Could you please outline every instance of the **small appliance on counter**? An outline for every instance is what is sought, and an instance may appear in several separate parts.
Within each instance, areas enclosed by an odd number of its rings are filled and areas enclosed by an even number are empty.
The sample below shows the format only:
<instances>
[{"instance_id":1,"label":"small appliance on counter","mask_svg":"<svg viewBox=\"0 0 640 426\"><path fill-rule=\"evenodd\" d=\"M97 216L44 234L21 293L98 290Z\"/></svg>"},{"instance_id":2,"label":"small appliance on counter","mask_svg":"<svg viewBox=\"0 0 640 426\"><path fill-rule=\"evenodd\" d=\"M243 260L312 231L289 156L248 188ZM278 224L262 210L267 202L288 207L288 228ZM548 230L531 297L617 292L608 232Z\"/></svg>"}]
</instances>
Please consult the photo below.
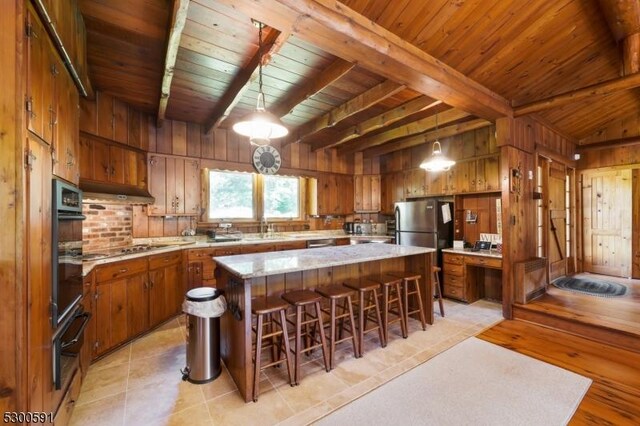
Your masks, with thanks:
<instances>
[{"instance_id":1,"label":"small appliance on counter","mask_svg":"<svg viewBox=\"0 0 640 426\"><path fill-rule=\"evenodd\" d=\"M355 222L350 221L348 222L344 222L343 227L344 232L350 235L353 235L355 232Z\"/></svg>"}]
</instances>

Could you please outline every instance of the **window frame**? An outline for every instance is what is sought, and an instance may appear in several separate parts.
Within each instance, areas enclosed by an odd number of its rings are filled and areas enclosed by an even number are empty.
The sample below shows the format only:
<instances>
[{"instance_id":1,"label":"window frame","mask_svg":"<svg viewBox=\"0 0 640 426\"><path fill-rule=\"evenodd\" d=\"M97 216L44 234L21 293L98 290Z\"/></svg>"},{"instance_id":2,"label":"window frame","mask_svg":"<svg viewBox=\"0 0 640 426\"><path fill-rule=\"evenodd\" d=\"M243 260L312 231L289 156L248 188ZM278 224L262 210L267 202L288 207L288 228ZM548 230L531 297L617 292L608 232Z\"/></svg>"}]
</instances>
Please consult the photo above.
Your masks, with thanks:
<instances>
[{"instance_id":1,"label":"window frame","mask_svg":"<svg viewBox=\"0 0 640 426\"><path fill-rule=\"evenodd\" d=\"M259 222L264 216L264 175L253 172L212 168L210 169L204 169L205 177L202 194L203 200L203 205L206 206L202 219L207 223L233 222L238 223L250 223ZM252 176L253 192L253 218L236 218L232 217L218 218L209 218L211 196L210 198L211 172L218 172L238 174L249 174ZM290 175L274 175L272 176L294 178L298 179L298 217L289 218L275 217L267 217L268 222L293 222L305 220L305 200L306 192L305 177Z\"/></svg>"}]
</instances>

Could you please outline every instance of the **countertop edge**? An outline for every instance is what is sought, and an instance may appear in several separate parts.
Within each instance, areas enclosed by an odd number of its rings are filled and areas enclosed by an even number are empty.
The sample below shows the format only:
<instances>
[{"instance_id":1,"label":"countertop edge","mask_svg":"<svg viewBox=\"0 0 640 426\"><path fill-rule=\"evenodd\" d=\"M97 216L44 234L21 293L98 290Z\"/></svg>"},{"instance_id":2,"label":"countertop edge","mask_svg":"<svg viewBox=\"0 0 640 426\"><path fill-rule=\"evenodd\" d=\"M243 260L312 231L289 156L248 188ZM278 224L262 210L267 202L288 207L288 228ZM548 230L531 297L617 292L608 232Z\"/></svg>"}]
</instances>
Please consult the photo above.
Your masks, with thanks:
<instances>
[{"instance_id":1,"label":"countertop edge","mask_svg":"<svg viewBox=\"0 0 640 426\"><path fill-rule=\"evenodd\" d=\"M495 252L479 251L475 252L463 249L456 249L450 248L440 250L444 253L449 253L470 256L475 256L493 258L498 259L502 259L502 254Z\"/></svg>"}]
</instances>

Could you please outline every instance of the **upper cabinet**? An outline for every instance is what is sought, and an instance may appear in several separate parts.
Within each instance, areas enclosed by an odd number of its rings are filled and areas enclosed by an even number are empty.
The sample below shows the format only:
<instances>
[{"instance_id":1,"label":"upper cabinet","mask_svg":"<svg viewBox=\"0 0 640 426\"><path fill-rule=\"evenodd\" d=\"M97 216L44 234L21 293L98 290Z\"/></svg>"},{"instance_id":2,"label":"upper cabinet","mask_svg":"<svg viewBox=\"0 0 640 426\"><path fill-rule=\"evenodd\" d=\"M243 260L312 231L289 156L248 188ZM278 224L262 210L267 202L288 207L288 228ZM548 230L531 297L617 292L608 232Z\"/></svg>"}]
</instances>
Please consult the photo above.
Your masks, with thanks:
<instances>
[{"instance_id":1,"label":"upper cabinet","mask_svg":"<svg viewBox=\"0 0 640 426\"><path fill-rule=\"evenodd\" d=\"M112 183L139 187L143 189L147 188L147 178L146 155L141 151L132 149L83 134L80 138L80 151L81 155L80 168L80 176L83 181L93 181L103 183Z\"/></svg>"},{"instance_id":2,"label":"upper cabinet","mask_svg":"<svg viewBox=\"0 0 640 426\"><path fill-rule=\"evenodd\" d=\"M354 180L353 176L327 173L322 173L318 175L318 215L344 215L353 213L354 207Z\"/></svg>"},{"instance_id":3,"label":"upper cabinet","mask_svg":"<svg viewBox=\"0 0 640 426\"><path fill-rule=\"evenodd\" d=\"M381 181L379 175L358 175L354 177L354 212L379 212L381 208Z\"/></svg>"},{"instance_id":4,"label":"upper cabinet","mask_svg":"<svg viewBox=\"0 0 640 426\"><path fill-rule=\"evenodd\" d=\"M155 199L155 203L149 207L148 214L162 216L169 215L200 216L200 160L154 154L149 156L149 191Z\"/></svg>"},{"instance_id":5,"label":"upper cabinet","mask_svg":"<svg viewBox=\"0 0 640 426\"><path fill-rule=\"evenodd\" d=\"M26 24L27 48L27 77L25 103L28 129L51 147L54 174L75 184L79 182L79 148L78 143L79 95L74 83L48 37L45 29L35 11L29 5Z\"/></svg>"}]
</instances>

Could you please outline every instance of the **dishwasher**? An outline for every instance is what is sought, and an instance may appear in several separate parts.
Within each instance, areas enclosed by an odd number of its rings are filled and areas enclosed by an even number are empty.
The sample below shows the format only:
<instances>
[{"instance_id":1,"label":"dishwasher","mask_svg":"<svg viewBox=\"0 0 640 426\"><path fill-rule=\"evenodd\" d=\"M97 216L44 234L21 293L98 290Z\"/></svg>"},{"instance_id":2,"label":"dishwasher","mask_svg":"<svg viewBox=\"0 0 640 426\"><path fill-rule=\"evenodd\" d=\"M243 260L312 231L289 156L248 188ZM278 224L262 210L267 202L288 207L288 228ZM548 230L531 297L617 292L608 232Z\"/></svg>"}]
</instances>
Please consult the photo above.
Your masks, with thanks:
<instances>
[{"instance_id":1,"label":"dishwasher","mask_svg":"<svg viewBox=\"0 0 640 426\"><path fill-rule=\"evenodd\" d=\"M307 248L316 248L333 246L337 245L335 239L331 238L331 239L309 240L307 242Z\"/></svg>"}]
</instances>

